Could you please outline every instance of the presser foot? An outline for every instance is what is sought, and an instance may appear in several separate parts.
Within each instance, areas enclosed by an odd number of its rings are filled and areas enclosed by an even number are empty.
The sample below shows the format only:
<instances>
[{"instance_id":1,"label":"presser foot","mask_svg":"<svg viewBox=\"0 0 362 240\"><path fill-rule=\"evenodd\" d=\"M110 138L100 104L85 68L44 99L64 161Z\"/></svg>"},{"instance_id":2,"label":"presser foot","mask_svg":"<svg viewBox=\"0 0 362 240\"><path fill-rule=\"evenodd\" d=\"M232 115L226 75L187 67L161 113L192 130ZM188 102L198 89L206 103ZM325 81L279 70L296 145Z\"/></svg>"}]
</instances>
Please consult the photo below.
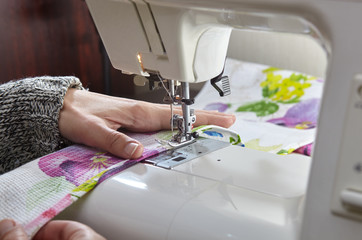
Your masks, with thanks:
<instances>
[{"instance_id":1,"label":"presser foot","mask_svg":"<svg viewBox=\"0 0 362 240\"><path fill-rule=\"evenodd\" d=\"M175 148L187 145L192 143L195 142L199 135L197 132L189 133L184 133L181 131L180 131L175 135L173 137L168 143L171 147Z\"/></svg>"},{"instance_id":2,"label":"presser foot","mask_svg":"<svg viewBox=\"0 0 362 240\"><path fill-rule=\"evenodd\" d=\"M170 140L168 143L168 145L174 148L177 148L185 146L190 144L196 141L196 139L189 139L191 140L182 141L184 142L179 142L174 140Z\"/></svg>"}]
</instances>

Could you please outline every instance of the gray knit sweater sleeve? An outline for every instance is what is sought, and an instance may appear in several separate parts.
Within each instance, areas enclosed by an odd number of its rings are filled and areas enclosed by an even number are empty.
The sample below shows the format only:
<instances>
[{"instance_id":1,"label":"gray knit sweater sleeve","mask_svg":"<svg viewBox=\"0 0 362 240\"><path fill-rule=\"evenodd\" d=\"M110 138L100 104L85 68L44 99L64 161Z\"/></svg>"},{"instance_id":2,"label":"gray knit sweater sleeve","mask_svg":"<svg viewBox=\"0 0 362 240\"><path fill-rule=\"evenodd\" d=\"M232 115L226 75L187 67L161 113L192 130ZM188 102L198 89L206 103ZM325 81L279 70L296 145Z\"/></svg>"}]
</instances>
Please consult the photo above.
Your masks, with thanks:
<instances>
[{"instance_id":1,"label":"gray knit sweater sleeve","mask_svg":"<svg viewBox=\"0 0 362 240\"><path fill-rule=\"evenodd\" d=\"M68 88L75 88L82 89L82 86L78 78L74 77L45 77L28 78L16 81L6 83L0 86L0 174L11 170L29 161L41 156L57 150L65 146L68 142L61 137L58 127L59 112L62 107L65 94Z\"/></svg>"}]
</instances>

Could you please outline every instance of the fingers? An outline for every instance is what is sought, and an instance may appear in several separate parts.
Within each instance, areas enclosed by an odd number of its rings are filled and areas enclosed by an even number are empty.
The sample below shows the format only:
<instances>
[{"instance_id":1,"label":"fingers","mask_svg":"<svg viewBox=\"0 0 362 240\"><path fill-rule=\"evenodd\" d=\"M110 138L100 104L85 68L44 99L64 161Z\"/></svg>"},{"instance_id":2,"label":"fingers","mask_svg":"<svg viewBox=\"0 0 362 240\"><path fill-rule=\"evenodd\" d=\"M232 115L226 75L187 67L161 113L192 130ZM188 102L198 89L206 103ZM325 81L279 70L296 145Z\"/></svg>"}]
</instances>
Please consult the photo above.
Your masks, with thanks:
<instances>
[{"instance_id":1,"label":"fingers","mask_svg":"<svg viewBox=\"0 0 362 240\"><path fill-rule=\"evenodd\" d=\"M108 119L103 119L88 113L83 113L80 109L67 105L60 114L59 123L59 128L62 136L76 143L79 143L94 147L100 148L109 152L119 157L127 159L135 159L140 157L143 152L143 146L139 142L116 130L111 128L107 123Z\"/></svg>"},{"instance_id":2,"label":"fingers","mask_svg":"<svg viewBox=\"0 0 362 240\"><path fill-rule=\"evenodd\" d=\"M83 224L77 222L71 221L51 221L45 225L38 231L33 240L44 240L48 239L59 240L70 240L74 239L81 240L106 240L104 238L89 227ZM22 227L13 220L9 219L5 219L0 222L0 240L28 240L27 234Z\"/></svg>"},{"instance_id":3,"label":"fingers","mask_svg":"<svg viewBox=\"0 0 362 240\"><path fill-rule=\"evenodd\" d=\"M137 108L133 105L132 117L133 115L132 121L128 122L123 122L122 126L133 131L140 132L155 131L163 129L170 129L171 110L169 105L161 104L157 104L145 103L141 105L139 104ZM236 120L235 115L230 114L222 113L215 111L197 110L195 111L196 117L196 121L195 126L206 125L216 125L227 128L234 124L235 120ZM182 111L180 107L175 107L173 113L174 114L182 115Z\"/></svg>"},{"instance_id":4,"label":"fingers","mask_svg":"<svg viewBox=\"0 0 362 240\"><path fill-rule=\"evenodd\" d=\"M78 111L68 112L63 112L59 121L59 128L62 136L76 143L79 143L105 150L119 157L126 159L135 159L141 157L143 151L143 147L141 143L116 130L109 127L103 119L89 115L83 115Z\"/></svg>"},{"instance_id":5,"label":"fingers","mask_svg":"<svg viewBox=\"0 0 362 240\"><path fill-rule=\"evenodd\" d=\"M59 129L62 136L76 143L79 143L98 148L108 151L117 156L127 159L135 159L140 157L143 152L143 146L137 141L116 130L120 127L136 132L147 132L156 131L164 129L170 129L171 110L169 105L161 104L157 104L127 99L111 97L84 91L69 89L65 97L63 107L60 112L59 121ZM196 121L195 126L204 125L217 125L223 127L230 127L235 121L235 116L223 113L198 110L195 111L196 117ZM182 114L181 108L175 107L174 114Z\"/></svg>"},{"instance_id":6,"label":"fingers","mask_svg":"<svg viewBox=\"0 0 362 240\"><path fill-rule=\"evenodd\" d=\"M113 154L122 158L129 159L136 159L142 156L143 150L143 145L137 141L122 133L112 129L102 124L94 124L92 130L87 137L86 144L92 146L101 148Z\"/></svg>"},{"instance_id":7,"label":"fingers","mask_svg":"<svg viewBox=\"0 0 362 240\"><path fill-rule=\"evenodd\" d=\"M104 240L104 238L89 227L83 224L77 222L71 221L65 221L55 220L49 222L40 229L32 240L44 240L48 239L59 240L70 240L74 239L81 240Z\"/></svg>"},{"instance_id":8,"label":"fingers","mask_svg":"<svg viewBox=\"0 0 362 240\"><path fill-rule=\"evenodd\" d=\"M233 125L236 119L235 115L223 113L215 111L199 110L195 110L196 119L195 126L206 125L216 125L227 128ZM162 128L154 130L166 129L170 129L170 123L171 113L169 105L157 105L158 109L152 111L151 118L159 119L161 127ZM182 115L182 110L178 107L174 109L174 114Z\"/></svg>"},{"instance_id":9,"label":"fingers","mask_svg":"<svg viewBox=\"0 0 362 240\"><path fill-rule=\"evenodd\" d=\"M197 112L196 110L196 119L195 126L206 125L216 125L227 128L231 126L235 123L236 119L235 115L228 114L216 112L202 110L198 110Z\"/></svg>"},{"instance_id":10,"label":"fingers","mask_svg":"<svg viewBox=\"0 0 362 240\"><path fill-rule=\"evenodd\" d=\"M13 220L9 219L3 219L5 220L0 221L0 240L26 240L28 239L27 235L22 227Z\"/></svg>"}]
</instances>

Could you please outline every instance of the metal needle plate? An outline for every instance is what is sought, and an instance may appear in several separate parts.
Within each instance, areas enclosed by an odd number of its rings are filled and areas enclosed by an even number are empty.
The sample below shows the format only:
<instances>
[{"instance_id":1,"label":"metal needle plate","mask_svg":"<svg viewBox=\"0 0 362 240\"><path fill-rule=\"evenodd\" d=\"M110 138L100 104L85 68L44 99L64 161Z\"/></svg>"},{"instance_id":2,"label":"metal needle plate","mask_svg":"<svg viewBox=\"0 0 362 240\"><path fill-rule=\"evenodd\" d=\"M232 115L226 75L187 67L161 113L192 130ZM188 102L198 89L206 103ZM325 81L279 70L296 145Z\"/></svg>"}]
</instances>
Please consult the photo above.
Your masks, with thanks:
<instances>
[{"instance_id":1,"label":"metal needle plate","mask_svg":"<svg viewBox=\"0 0 362 240\"><path fill-rule=\"evenodd\" d=\"M230 143L223 142L211 139L201 138L194 142L185 146L169 150L160 154L144 160L144 162L152 164L163 168L170 169L176 166L202 156L206 154L220 149L226 147L230 145Z\"/></svg>"}]
</instances>

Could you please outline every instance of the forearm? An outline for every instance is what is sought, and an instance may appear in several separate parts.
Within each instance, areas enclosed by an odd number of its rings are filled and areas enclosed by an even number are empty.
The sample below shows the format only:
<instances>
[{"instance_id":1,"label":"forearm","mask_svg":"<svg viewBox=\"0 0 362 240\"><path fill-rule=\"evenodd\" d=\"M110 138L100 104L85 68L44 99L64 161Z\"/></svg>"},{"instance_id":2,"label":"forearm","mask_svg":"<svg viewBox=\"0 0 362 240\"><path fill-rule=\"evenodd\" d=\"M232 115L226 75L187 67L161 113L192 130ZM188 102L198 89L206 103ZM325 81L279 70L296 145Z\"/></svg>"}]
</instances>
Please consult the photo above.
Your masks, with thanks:
<instances>
[{"instance_id":1,"label":"forearm","mask_svg":"<svg viewBox=\"0 0 362 240\"><path fill-rule=\"evenodd\" d=\"M58 125L59 113L63 105L64 96L69 88L82 88L80 81L74 77L38 77L34 78L28 78L0 85L0 174L15 168L31 160L59 149L64 146L65 141L60 134Z\"/></svg>"}]
</instances>

